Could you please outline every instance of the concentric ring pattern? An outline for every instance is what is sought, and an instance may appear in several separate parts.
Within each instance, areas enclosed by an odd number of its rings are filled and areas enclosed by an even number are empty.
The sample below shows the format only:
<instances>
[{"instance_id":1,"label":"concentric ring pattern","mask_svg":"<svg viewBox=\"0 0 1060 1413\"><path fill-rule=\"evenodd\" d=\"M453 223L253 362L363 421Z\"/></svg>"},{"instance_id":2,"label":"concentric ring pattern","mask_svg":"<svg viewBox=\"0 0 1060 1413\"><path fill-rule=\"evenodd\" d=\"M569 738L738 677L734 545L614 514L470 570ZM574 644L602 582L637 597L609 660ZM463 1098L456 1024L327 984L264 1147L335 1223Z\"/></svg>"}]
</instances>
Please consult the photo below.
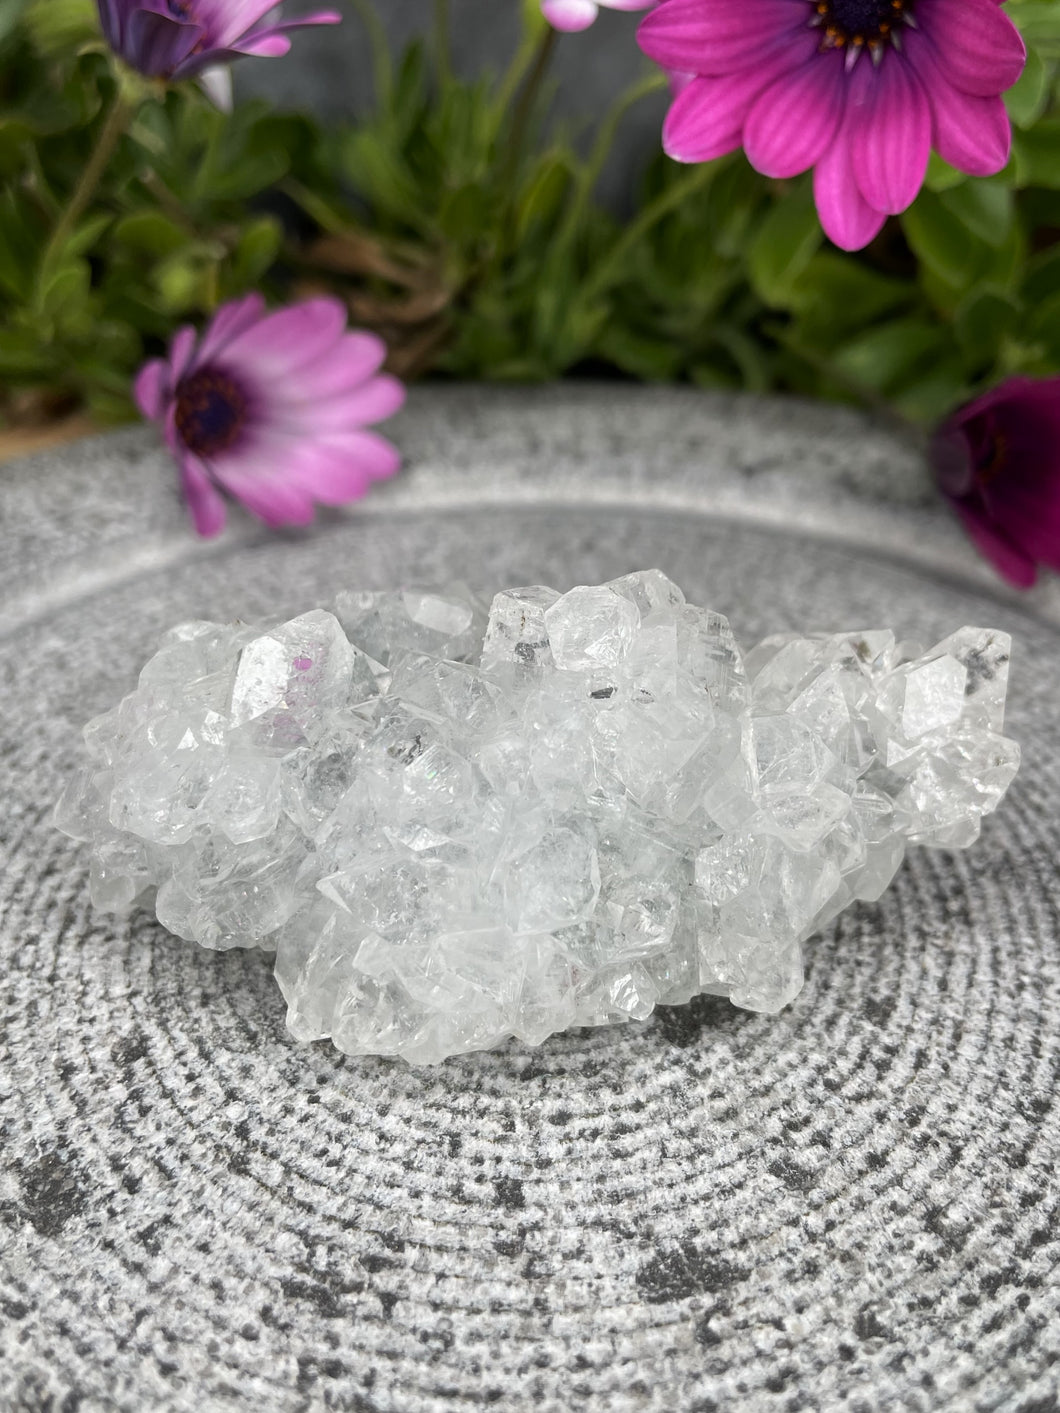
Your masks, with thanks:
<instances>
[{"instance_id":1,"label":"concentric ring pattern","mask_svg":"<svg viewBox=\"0 0 1060 1413\"><path fill-rule=\"evenodd\" d=\"M1 473L5 525L0 660L0 1407L16 1410L353 1410L357 1413L432 1413L483 1409L634 1413L895 1408L1043 1413L1055 1407L1060 1369L1057 1080L1060 1073L1060 621L1047 598L1018 602L993 587L919 490L906 452L849 416L786 406L590 388L507 395L452 389L415 399L400 428L412 467L400 486L305 535L269 539L247 530L212 548L192 546L148 440L127 434ZM285 1034L282 1003L261 954L212 954L168 936L146 915L115 921L88 908L83 851L50 829L50 804L79 756L80 725L123 693L162 630L181 617L295 613L349 586L464 578L483 590L514 582L588 583L653 563L731 619L742 642L788 626L894 626L931 641L967 621L1007 628L1016 639L1009 732L1025 747L1022 775L969 854L916 853L879 905L855 909L810 945L807 988L779 1018L747 1015L709 998L627 1027L576 1033L420 1071L297 1045Z\"/></svg>"}]
</instances>

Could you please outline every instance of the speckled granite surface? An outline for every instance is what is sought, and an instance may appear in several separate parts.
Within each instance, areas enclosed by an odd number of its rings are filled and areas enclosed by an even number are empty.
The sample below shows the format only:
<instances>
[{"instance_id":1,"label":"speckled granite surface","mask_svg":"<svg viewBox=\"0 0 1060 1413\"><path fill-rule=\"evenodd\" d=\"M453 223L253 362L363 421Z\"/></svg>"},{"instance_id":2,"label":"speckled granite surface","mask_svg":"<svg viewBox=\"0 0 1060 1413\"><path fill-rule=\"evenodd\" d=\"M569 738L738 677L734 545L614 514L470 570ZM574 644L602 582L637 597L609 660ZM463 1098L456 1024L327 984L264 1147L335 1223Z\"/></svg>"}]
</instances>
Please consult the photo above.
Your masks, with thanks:
<instances>
[{"instance_id":1,"label":"speckled granite surface","mask_svg":"<svg viewBox=\"0 0 1060 1413\"><path fill-rule=\"evenodd\" d=\"M906 1408L1047 1413L1060 1385L1059 1072L1060 604L1053 585L1019 601L995 584L932 498L910 452L845 411L620 387L569 386L543 390L423 389L395 425L411 469L356 512L331 517L311 533L268 538L244 521L219 545L197 545L184 529L165 461L137 429L0 469L0 850L0 1408L18 1410L262 1409L413 1413L487 1409L604 1413ZM625 1028L582 1032L420 1071L294 1044L263 956L210 954L170 937L143 915L118 923L87 908L83 851L49 829L49 804L78 755L80 724L124 692L161 630L183 616L296 612L344 587L464 576L483 589L517 581L590 582L654 563L731 619L742 642L799 623L833 628L884 624L933 638L966 621L994 624L1016 635L1009 733L1024 743L1024 769L978 847L964 856L918 852L879 905L855 909L808 947L808 986L781 1017L755 1017L708 998Z\"/></svg>"}]
</instances>

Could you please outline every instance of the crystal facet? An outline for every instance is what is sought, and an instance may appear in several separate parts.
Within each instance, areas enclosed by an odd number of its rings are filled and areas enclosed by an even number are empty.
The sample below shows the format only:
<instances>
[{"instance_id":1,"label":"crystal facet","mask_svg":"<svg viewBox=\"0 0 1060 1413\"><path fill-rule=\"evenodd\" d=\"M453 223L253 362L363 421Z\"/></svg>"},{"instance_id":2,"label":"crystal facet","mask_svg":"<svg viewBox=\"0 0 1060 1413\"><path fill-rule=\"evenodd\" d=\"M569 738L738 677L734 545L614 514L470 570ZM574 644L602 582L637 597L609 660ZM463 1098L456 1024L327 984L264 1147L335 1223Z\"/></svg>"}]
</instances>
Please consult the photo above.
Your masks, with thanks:
<instances>
[{"instance_id":1,"label":"crystal facet","mask_svg":"<svg viewBox=\"0 0 1060 1413\"><path fill-rule=\"evenodd\" d=\"M999 632L964 627L927 653L885 631L773 636L743 657L724 618L696 607L657 569L562 594L542 586L505 590L486 608L466 589L341 594L335 608L274 625L187 623L168 634L129 698L85 728L92 766L70 784L55 812L59 828L92 844L90 891L97 908L123 911L152 889L159 921L178 935L217 949L258 946L273 951L292 1033L304 1040L328 1038L347 1053L399 1055L426 1064L516 1037L534 1045L565 1027L628 1020L708 990L754 1011L777 1012L802 988L802 942L855 899L877 900L911 842L953 848L971 844L1017 771L1019 750L1002 732L1010 640Z\"/></svg>"}]
</instances>

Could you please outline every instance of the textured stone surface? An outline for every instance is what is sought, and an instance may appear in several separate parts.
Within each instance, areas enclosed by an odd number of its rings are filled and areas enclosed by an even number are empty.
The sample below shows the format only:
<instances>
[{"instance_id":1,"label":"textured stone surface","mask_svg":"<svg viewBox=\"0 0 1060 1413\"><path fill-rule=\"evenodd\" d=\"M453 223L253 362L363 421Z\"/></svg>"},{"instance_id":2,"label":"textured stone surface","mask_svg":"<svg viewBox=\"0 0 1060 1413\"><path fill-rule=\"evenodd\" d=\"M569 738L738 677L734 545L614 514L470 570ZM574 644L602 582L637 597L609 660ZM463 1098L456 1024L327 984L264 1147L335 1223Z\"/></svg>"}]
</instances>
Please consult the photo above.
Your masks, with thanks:
<instances>
[{"instance_id":1,"label":"textured stone surface","mask_svg":"<svg viewBox=\"0 0 1060 1413\"><path fill-rule=\"evenodd\" d=\"M535 1045L570 1027L630 1021L705 992L769 1014L792 1002L804 983L802 943L854 901L877 901L899 868L908 842L959 849L973 843L1018 769L1019 746L1001 735L1012 640L990 629L963 628L927 652L884 631L769 637L744 659L725 617L692 604L660 570L645 570L597 586L512 588L494 595L490 608L467 588L340 592L335 605L273 626L190 622L169 630L130 695L84 728L89 764L72 777L55 809L58 828L91 846L90 896L98 910L122 913L141 897L173 934L218 950L258 946L273 952L292 1032L302 1040L331 1039L342 1052L430 1063L516 1039Z\"/></svg>"},{"instance_id":2,"label":"textured stone surface","mask_svg":"<svg viewBox=\"0 0 1060 1413\"><path fill-rule=\"evenodd\" d=\"M241 521L222 545L195 545L182 526L166 461L137 430L1 470L0 845L0 1406L21 1410L357 1409L358 1413L441 1413L482 1407L551 1413L705 1413L712 1408L1042 1412L1056 1400L1060 1031L1060 728L1060 620L1050 588L1021 600L998 589L928 494L903 448L842 410L631 389L570 386L538 391L420 390L395 428L412 468L380 496L312 533L271 539ZM807 986L779 1017L753 1016L710 998L656 1011L646 1023L581 1031L419 1070L292 1043L267 959L255 952L213 953L176 940L142 914L119 922L87 904L88 853L53 830L48 806L80 759L82 723L126 693L163 632L180 619L294 614L350 583L378 587L462 577L480 591L505 583L593 583L658 563L697 601L725 611L747 641L798 625L885 622L935 642L961 623L992 623L1015 639L1007 732L1023 745L1024 766L968 854L915 850L879 903L857 905L807 946Z\"/></svg>"}]
</instances>

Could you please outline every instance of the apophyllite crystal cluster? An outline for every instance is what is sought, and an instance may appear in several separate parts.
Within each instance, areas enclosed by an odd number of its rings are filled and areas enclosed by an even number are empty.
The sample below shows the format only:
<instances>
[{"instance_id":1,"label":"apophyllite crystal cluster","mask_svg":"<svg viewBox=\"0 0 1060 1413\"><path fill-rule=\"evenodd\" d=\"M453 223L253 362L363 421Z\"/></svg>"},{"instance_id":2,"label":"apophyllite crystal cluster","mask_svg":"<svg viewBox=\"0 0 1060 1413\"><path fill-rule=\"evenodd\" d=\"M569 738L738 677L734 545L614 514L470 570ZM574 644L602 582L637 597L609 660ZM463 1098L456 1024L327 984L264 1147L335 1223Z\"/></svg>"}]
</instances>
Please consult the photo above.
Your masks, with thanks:
<instances>
[{"instance_id":1,"label":"apophyllite crystal cluster","mask_svg":"<svg viewBox=\"0 0 1060 1413\"><path fill-rule=\"evenodd\" d=\"M1019 748L1001 734L1010 643L1003 633L965 627L927 652L884 631L773 636L743 657L723 616L692 606L664 574L653 570L562 594L542 586L501 591L488 610L467 590L340 593L336 605L274 626L193 622L170 631L129 697L85 728L92 764L59 801L57 824L92 845L91 895L98 908L123 910L148 893L165 928L208 947L273 949L291 1030L302 1040L329 1038L343 1051L429 1062L517 1037L533 1045L568 1027L626 1021L709 990L751 1010L778 1011L802 988L802 942L854 899L875 900L891 880L909 843L961 848L972 843L1017 770Z\"/></svg>"}]
</instances>

